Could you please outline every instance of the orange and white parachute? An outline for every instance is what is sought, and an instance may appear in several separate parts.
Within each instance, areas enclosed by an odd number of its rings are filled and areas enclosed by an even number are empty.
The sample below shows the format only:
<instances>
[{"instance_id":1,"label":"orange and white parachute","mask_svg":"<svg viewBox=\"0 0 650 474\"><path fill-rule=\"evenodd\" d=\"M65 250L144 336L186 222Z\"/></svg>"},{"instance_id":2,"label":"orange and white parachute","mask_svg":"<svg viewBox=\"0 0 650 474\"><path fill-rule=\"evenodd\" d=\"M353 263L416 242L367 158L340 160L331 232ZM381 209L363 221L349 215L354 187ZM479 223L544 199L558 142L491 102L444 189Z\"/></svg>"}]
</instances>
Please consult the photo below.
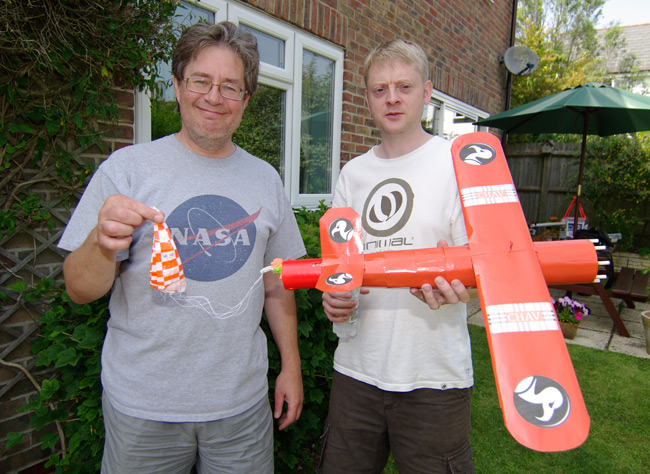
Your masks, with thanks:
<instances>
[{"instance_id":1,"label":"orange and white parachute","mask_svg":"<svg viewBox=\"0 0 650 474\"><path fill-rule=\"evenodd\" d=\"M184 292L186 286L182 263L170 231L165 222L158 224L154 224L154 236L153 240L150 273L150 284L152 288L168 293Z\"/></svg>"}]
</instances>

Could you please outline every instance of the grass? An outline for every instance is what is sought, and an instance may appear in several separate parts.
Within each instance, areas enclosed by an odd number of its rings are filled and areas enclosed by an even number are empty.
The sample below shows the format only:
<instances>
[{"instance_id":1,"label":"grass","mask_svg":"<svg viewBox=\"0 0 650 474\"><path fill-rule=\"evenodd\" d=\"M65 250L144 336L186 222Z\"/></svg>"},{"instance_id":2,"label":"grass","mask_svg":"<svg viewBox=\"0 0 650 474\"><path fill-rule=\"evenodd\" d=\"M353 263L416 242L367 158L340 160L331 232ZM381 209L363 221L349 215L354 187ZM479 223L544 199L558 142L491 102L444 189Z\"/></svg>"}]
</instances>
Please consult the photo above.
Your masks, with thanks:
<instances>
[{"instance_id":1,"label":"grass","mask_svg":"<svg viewBox=\"0 0 650 474\"><path fill-rule=\"evenodd\" d=\"M542 453L533 451L518 444L506 430L499 405L484 327L470 326L475 376L475 387L472 406L472 427L471 434L474 456L474 464L477 473L557 474L564 473L634 474L650 472L650 361L629 356L570 344L568 348L591 420L590 435L582 446L570 451L555 453ZM391 459L383 474L395 474L399 472Z\"/></svg>"}]
</instances>

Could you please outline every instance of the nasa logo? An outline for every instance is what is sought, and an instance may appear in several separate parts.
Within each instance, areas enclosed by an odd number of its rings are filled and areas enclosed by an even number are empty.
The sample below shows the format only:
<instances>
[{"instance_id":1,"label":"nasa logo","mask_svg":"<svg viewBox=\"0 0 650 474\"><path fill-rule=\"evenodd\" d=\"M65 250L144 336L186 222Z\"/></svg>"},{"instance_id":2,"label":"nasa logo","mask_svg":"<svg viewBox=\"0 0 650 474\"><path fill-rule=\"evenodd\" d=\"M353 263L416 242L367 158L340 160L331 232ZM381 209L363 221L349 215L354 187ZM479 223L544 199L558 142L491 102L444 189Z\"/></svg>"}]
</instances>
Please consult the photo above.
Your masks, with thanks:
<instances>
[{"instance_id":1,"label":"nasa logo","mask_svg":"<svg viewBox=\"0 0 650 474\"><path fill-rule=\"evenodd\" d=\"M563 387L553 380L542 376L529 376L520 381L515 389L514 398L514 403L517 410L524 419L533 425L544 428L550 428L555 427L565 422L570 414L571 406L570 400L566 391Z\"/></svg>"},{"instance_id":2,"label":"nasa logo","mask_svg":"<svg viewBox=\"0 0 650 474\"><path fill-rule=\"evenodd\" d=\"M493 161L496 156L496 152L492 147L486 144L481 144L475 143L464 146L459 152L459 156L463 162L472 165L484 165Z\"/></svg>"},{"instance_id":3,"label":"nasa logo","mask_svg":"<svg viewBox=\"0 0 650 474\"><path fill-rule=\"evenodd\" d=\"M334 286L340 286L345 284L353 280L352 274L344 273L335 273L327 277L325 281L327 285Z\"/></svg>"},{"instance_id":4,"label":"nasa logo","mask_svg":"<svg viewBox=\"0 0 650 474\"><path fill-rule=\"evenodd\" d=\"M413 209L413 192L410 186L406 181L396 178L390 178L378 184L370 193L364 205L362 220L363 227L370 234L380 237L390 236L402 229L408 221Z\"/></svg>"},{"instance_id":5,"label":"nasa logo","mask_svg":"<svg viewBox=\"0 0 650 474\"><path fill-rule=\"evenodd\" d=\"M183 265L186 278L198 281L216 281L229 277L240 269L246 262L252 253L256 240L256 229L255 222L262 209L250 215L236 202L223 196L211 195L201 195L193 198L183 203L167 216L166 221L175 240Z\"/></svg>"},{"instance_id":6,"label":"nasa logo","mask_svg":"<svg viewBox=\"0 0 650 474\"><path fill-rule=\"evenodd\" d=\"M338 218L333 220L329 227L328 232L331 240L335 242L340 244L348 242L353 236L354 228L351 222L344 218Z\"/></svg>"}]
</instances>

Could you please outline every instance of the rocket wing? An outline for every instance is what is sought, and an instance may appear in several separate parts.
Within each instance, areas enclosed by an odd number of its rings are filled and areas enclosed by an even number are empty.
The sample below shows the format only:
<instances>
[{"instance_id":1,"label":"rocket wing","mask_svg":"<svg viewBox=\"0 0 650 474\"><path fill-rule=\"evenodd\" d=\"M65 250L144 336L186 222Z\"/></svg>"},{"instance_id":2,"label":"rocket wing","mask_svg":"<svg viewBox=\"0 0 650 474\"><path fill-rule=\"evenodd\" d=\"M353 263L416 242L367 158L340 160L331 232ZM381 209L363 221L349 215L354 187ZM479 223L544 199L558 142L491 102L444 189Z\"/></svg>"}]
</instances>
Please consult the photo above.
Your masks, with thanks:
<instances>
[{"instance_id":1,"label":"rocket wing","mask_svg":"<svg viewBox=\"0 0 650 474\"><path fill-rule=\"evenodd\" d=\"M486 327L498 393L506 427L515 439L524 446L540 451L560 451L572 449L582 444L588 436L590 421L565 343L555 315L550 295L537 257L500 142L494 135L482 131L457 137L452 145L452 152L468 235L470 252Z\"/></svg>"}]
</instances>

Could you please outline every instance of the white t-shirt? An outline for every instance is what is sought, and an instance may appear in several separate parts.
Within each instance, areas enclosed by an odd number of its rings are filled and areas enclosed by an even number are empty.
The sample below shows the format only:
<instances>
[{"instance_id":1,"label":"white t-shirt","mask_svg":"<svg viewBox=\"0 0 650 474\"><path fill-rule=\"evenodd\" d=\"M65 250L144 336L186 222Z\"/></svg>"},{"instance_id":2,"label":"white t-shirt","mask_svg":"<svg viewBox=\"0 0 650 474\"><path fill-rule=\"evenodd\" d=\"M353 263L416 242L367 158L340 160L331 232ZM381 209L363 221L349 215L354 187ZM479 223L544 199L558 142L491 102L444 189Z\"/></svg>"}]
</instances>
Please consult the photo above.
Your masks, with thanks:
<instances>
[{"instance_id":1,"label":"white t-shirt","mask_svg":"<svg viewBox=\"0 0 650 474\"><path fill-rule=\"evenodd\" d=\"M388 391L409 391L420 388L449 389L473 386L473 374L466 304L446 305L435 311L411 295L408 288L373 288L368 295L360 295L358 335L346 342L339 342L334 359L334 367L338 372ZM395 250L410 250L435 247L440 239L446 240L451 247L468 243L450 149L450 142L439 137L432 137L429 141L411 153L397 158L385 159L376 156L373 149L347 163L343 168L335 190L333 207L351 207L362 216L365 253Z\"/></svg>"}]
</instances>

